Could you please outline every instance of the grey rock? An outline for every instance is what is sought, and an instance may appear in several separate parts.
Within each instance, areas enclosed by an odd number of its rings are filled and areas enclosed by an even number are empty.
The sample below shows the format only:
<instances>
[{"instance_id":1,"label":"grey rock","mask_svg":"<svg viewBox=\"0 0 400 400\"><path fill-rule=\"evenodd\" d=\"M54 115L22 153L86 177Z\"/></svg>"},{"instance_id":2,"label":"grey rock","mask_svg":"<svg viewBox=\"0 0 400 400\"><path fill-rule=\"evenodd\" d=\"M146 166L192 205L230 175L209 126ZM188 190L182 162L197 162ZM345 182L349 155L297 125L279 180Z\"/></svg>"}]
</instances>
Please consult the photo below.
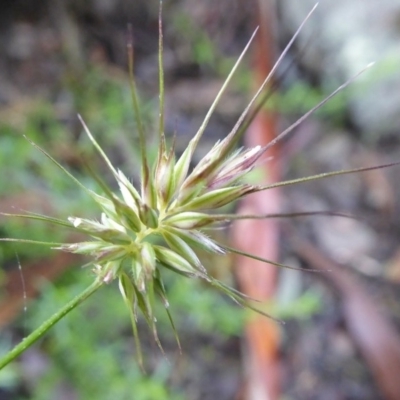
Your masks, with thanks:
<instances>
[{"instance_id":1,"label":"grey rock","mask_svg":"<svg viewBox=\"0 0 400 400\"><path fill-rule=\"evenodd\" d=\"M327 91L332 89L332 82L339 84L357 73L370 63L376 61L375 65L365 73L347 90L350 116L363 133L366 140L375 142L381 135L397 133L400 125L400 74L398 73L400 64L400 0L322 0L302 31L297 42L299 48L306 48L301 59L303 66L317 75ZM283 27L290 35L294 32L315 4L316 0L279 0L279 6Z\"/></svg>"}]
</instances>

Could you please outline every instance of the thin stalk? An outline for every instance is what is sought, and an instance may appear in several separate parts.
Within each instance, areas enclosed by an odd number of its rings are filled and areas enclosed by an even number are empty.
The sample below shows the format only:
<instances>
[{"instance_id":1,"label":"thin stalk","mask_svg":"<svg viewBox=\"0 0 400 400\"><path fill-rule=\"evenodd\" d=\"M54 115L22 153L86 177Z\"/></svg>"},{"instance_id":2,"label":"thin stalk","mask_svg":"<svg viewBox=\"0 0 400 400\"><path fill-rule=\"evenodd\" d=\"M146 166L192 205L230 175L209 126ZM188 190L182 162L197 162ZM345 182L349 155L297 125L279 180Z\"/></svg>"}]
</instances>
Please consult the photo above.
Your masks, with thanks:
<instances>
[{"instance_id":1,"label":"thin stalk","mask_svg":"<svg viewBox=\"0 0 400 400\"><path fill-rule=\"evenodd\" d=\"M69 302L57 312L54 314L40 326L24 339L2 358L0 360L0 370L11 362L39 339L60 320L64 317L71 311L79 305L101 287L104 283L101 279L96 279L91 285Z\"/></svg>"},{"instance_id":2,"label":"thin stalk","mask_svg":"<svg viewBox=\"0 0 400 400\"><path fill-rule=\"evenodd\" d=\"M142 119L140 113L139 102L136 88L136 84L134 76L133 66L134 62L133 43L133 39L132 26L128 24L129 33L127 46L128 58L128 65L129 81L131 92L132 101L135 119L138 131L139 138L139 142L141 157L141 166L142 188L142 194L144 194L149 184L149 170L147 158L147 151L146 147L145 134Z\"/></svg>"},{"instance_id":3,"label":"thin stalk","mask_svg":"<svg viewBox=\"0 0 400 400\"><path fill-rule=\"evenodd\" d=\"M333 211L311 211L309 212L296 212L280 213L258 214L253 215L247 214L213 214L213 218L214 222L222 222L235 220L250 219L260 219L283 218L293 218L297 217L318 216L334 216L346 218L357 219L357 217L351 214Z\"/></svg>"},{"instance_id":4,"label":"thin stalk","mask_svg":"<svg viewBox=\"0 0 400 400\"><path fill-rule=\"evenodd\" d=\"M399 165L400 161L391 163L384 164L377 166L357 168L353 169L330 172L323 173L307 177L294 179L285 181L279 182L272 184L261 186L256 186L254 192L257 192L274 188L287 186L300 183L303 183L315 180L336 176L355 173L369 171Z\"/></svg>"},{"instance_id":5,"label":"thin stalk","mask_svg":"<svg viewBox=\"0 0 400 400\"><path fill-rule=\"evenodd\" d=\"M278 59L249 103L245 109L240 116L238 120L229 134L224 140L224 143L226 143L226 147L225 154L233 148L237 141L238 137L238 132L241 133L240 128L243 122L249 113L253 105L263 91L270 82L277 69L280 65L283 59L286 55L292 46L295 40L302 30L304 26L315 10L318 5L317 2L305 18L291 39L282 52ZM321 105L325 103L322 101Z\"/></svg>"},{"instance_id":6,"label":"thin stalk","mask_svg":"<svg viewBox=\"0 0 400 400\"><path fill-rule=\"evenodd\" d=\"M221 248L222 247L227 251L231 253L243 256L248 258L275 266L281 268L304 272L304 268L299 268L293 267L260 257L250 253L225 245L221 244ZM313 269L309 269L306 271L311 272L315 272L319 273L324 271Z\"/></svg>"},{"instance_id":7,"label":"thin stalk","mask_svg":"<svg viewBox=\"0 0 400 400\"><path fill-rule=\"evenodd\" d=\"M80 121L87 135L94 146L106 163L114 175L114 177L118 175L112 163L107 156L103 150L94 137L90 132L90 131L87 126L80 114L78 114L78 118Z\"/></svg>"},{"instance_id":8,"label":"thin stalk","mask_svg":"<svg viewBox=\"0 0 400 400\"><path fill-rule=\"evenodd\" d=\"M159 144L161 149L164 150L165 148L164 123L164 104L165 100L164 89L164 81L163 58L163 38L162 15L162 0L160 0L159 7L159 48L158 52L159 72Z\"/></svg>"},{"instance_id":9,"label":"thin stalk","mask_svg":"<svg viewBox=\"0 0 400 400\"><path fill-rule=\"evenodd\" d=\"M95 199L96 194L94 193L86 187L73 175L65 168L58 162L48 153L42 148L25 135L22 136L28 141L28 142L42 153L49 159L60 169L68 176L82 189L87 193L93 198ZM84 125L83 124L84 128L86 126L81 118L81 121Z\"/></svg>"},{"instance_id":10,"label":"thin stalk","mask_svg":"<svg viewBox=\"0 0 400 400\"><path fill-rule=\"evenodd\" d=\"M233 67L218 93L215 98L208 111L200 127L195 136L191 139L190 143L192 144L192 153L193 153L204 132L213 113L218 103L226 89L239 65L247 51L255 36L259 28L256 28L250 39L239 57Z\"/></svg>"},{"instance_id":11,"label":"thin stalk","mask_svg":"<svg viewBox=\"0 0 400 400\"><path fill-rule=\"evenodd\" d=\"M264 147L264 151L275 145L276 143L280 141L291 132L299 125L303 122L317 110L325 104L332 98L337 94L350 85L354 81L363 73L374 65L374 63L370 63L355 75L350 78L315 106L295 122L282 132L273 140Z\"/></svg>"}]
</instances>

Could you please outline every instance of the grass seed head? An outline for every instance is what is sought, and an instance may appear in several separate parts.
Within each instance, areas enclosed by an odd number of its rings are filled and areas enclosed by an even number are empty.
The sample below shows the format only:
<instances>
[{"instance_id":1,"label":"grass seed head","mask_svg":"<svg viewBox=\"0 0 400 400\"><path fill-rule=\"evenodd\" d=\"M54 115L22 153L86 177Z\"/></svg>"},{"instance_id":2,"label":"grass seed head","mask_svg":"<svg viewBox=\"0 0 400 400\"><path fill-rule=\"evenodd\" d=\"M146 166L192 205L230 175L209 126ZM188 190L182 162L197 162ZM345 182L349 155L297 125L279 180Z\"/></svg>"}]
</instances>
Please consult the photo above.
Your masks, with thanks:
<instances>
[{"instance_id":1,"label":"grass seed head","mask_svg":"<svg viewBox=\"0 0 400 400\"><path fill-rule=\"evenodd\" d=\"M133 46L128 42L129 68L135 119L140 140L141 158L141 185L138 190L122 172L114 167L84 122L80 118L87 135L108 166L119 187L120 193L116 194L97 178L104 192L100 195L88 189L48 154L44 150L39 149L91 196L100 208L100 222L80 217L69 217L69 225L49 217L27 215L23 217L43 220L72 228L87 235L90 239L79 243L69 243L52 247L65 251L90 256L93 270L98 279L107 284L115 280L119 280L119 287L124 300L131 313L131 319L140 363L142 358L136 324L140 309L159 345L153 311L154 298L156 294L164 305L175 333L175 328L168 310L169 305L163 281L163 270L167 269L188 278L203 279L232 298L235 302L254 309L246 296L218 281L209 275L197 253L199 249L218 255L223 255L229 252L241 254L261 260L256 257L225 246L208 237L201 229L220 227L222 222L238 219L233 214L217 214L217 210L253 192L290 184L301 183L301 179L279 183L264 187L247 184L245 178L269 146L234 150L240 126L260 91L256 94L232 131L224 140L217 142L190 172L190 165L197 145L218 102L244 55L254 35L239 58L210 108L201 126L181 156L176 161L174 145L168 148L164 134L164 115L161 18L160 21L159 69L160 73L160 118L158 154L154 165L149 166L143 124L140 118L138 98L133 73ZM319 175L314 178L343 174L353 170ZM268 260L262 260L278 266L282 265ZM278 138L285 136L289 131L284 131ZM261 216L246 216L246 218L258 218ZM270 80L268 75L263 85ZM303 181L314 179L309 177Z\"/></svg>"}]
</instances>

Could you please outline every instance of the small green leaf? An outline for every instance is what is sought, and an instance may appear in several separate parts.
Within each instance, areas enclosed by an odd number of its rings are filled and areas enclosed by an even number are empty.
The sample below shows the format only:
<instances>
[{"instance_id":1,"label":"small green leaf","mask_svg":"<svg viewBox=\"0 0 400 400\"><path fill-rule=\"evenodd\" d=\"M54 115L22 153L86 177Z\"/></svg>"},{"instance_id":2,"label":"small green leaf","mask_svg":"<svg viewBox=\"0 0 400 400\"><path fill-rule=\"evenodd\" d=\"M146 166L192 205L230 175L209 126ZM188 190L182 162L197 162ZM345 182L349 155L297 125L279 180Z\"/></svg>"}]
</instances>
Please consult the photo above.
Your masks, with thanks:
<instances>
[{"instance_id":1,"label":"small green leaf","mask_svg":"<svg viewBox=\"0 0 400 400\"><path fill-rule=\"evenodd\" d=\"M119 277L119 288L125 303L128 308L130 316L137 354L138 363L142 370L144 370L143 362L143 358L139 336L137 328L137 322L136 324L137 318L133 305L134 301L134 287L131 281L128 276L123 272Z\"/></svg>"},{"instance_id":2,"label":"small green leaf","mask_svg":"<svg viewBox=\"0 0 400 400\"><path fill-rule=\"evenodd\" d=\"M131 258L131 265L132 275L134 283L134 286L140 291L138 292L144 293L146 290L146 278L143 270L142 259L141 255L139 252L138 254L132 255Z\"/></svg>"},{"instance_id":3,"label":"small green leaf","mask_svg":"<svg viewBox=\"0 0 400 400\"><path fill-rule=\"evenodd\" d=\"M109 246L104 246L100 249L92 252L92 255L95 256L95 259L97 263L102 263L110 261L115 261L120 259L126 256L127 252L124 246L116 245L107 245Z\"/></svg>"},{"instance_id":4,"label":"small green leaf","mask_svg":"<svg viewBox=\"0 0 400 400\"><path fill-rule=\"evenodd\" d=\"M184 151L183 153L177 162L174 168L174 176L175 184L177 189L180 189L182 184L186 178L188 172L192 157L192 152L190 144Z\"/></svg>"},{"instance_id":5,"label":"small green leaf","mask_svg":"<svg viewBox=\"0 0 400 400\"><path fill-rule=\"evenodd\" d=\"M156 167L155 174L155 178L154 182L156 186L159 197L162 201L163 205L167 205L174 193L175 187L175 178L174 174L175 160L175 156L172 151L168 154L164 154L160 157Z\"/></svg>"},{"instance_id":6,"label":"small green leaf","mask_svg":"<svg viewBox=\"0 0 400 400\"><path fill-rule=\"evenodd\" d=\"M174 335L176 341L179 349L181 353L181 346L178 334L171 314L169 310L169 303L167 299L165 288L161 278L160 272L157 270L156 276L154 280L154 285L155 291L160 297L163 303L166 312L170 322Z\"/></svg>"},{"instance_id":7,"label":"small green leaf","mask_svg":"<svg viewBox=\"0 0 400 400\"><path fill-rule=\"evenodd\" d=\"M125 243L130 243L131 239L124 231L124 227L115 223L114 220L110 219L103 213L102 216L102 223L99 222L81 218L69 217L69 221L77 228L83 231L92 236L100 238L106 241L111 241Z\"/></svg>"},{"instance_id":8,"label":"small green leaf","mask_svg":"<svg viewBox=\"0 0 400 400\"><path fill-rule=\"evenodd\" d=\"M94 264L96 268L95 267L95 272L101 277L103 282L108 283L112 282L116 277L120 276L120 271L123 264L123 259L119 260L109 261L103 266L105 267L101 266L104 264Z\"/></svg>"},{"instance_id":9,"label":"small green leaf","mask_svg":"<svg viewBox=\"0 0 400 400\"><path fill-rule=\"evenodd\" d=\"M132 208L128 205L114 198L115 209L116 208L117 215L115 219L119 218L121 223L129 228L135 232L139 232L141 227L141 221L135 209Z\"/></svg>"},{"instance_id":10,"label":"small green leaf","mask_svg":"<svg viewBox=\"0 0 400 400\"><path fill-rule=\"evenodd\" d=\"M236 186L218 189L208 192L192 200L184 205L185 209L191 210L202 209L209 209L218 208L228 204L254 191L253 187L249 185L239 185L241 186Z\"/></svg>"},{"instance_id":11,"label":"small green leaf","mask_svg":"<svg viewBox=\"0 0 400 400\"><path fill-rule=\"evenodd\" d=\"M85 242L72 243L64 244L58 247L53 248L59 250L60 250L77 254L92 254L98 251L103 247L105 243L100 241L87 241Z\"/></svg>"},{"instance_id":12,"label":"small green leaf","mask_svg":"<svg viewBox=\"0 0 400 400\"><path fill-rule=\"evenodd\" d=\"M152 208L151 208L145 204L141 204L139 211L140 218L143 224L150 228L154 229L158 227L158 211Z\"/></svg>"},{"instance_id":13,"label":"small green leaf","mask_svg":"<svg viewBox=\"0 0 400 400\"><path fill-rule=\"evenodd\" d=\"M163 228L180 237L191 246L196 247L203 250L221 255L227 254L226 251L216 242L203 233L197 230L193 230L181 229L175 227L169 226L167 227Z\"/></svg>"},{"instance_id":14,"label":"small green leaf","mask_svg":"<svg viewBox=\"0 0 400 400\"><path fill-rule=\"evenodd\" d=\"M181 212L166 218L163 222L163 226L166 227L171 226L182 229L194 229L206 226L211 224L215 221L212 216L204 213L194 212Z\"/></svg>"},{"instance_id":15,"label":"small green leaf","mask_svg":"<svg viewBox=\"0 0 400 400\"><path fill-rule=\"evenodd\" d=\"M154 339L162 353L164 354L164 351L158 336L156 325L156 320L153 314L152 304L154 303L154 287L153 280L148 281L148 287L146 292L140 292L136 286L134 286L135 293L136 295L137 303L143 314L149 327L153 334Z\"/></svg>"},{"instance_id":16,"label":"small green leaf","mask_svg":"<svg viewBox=\"0 0 400 400\"><path fill-rule=\"evenodd\" d=\"M196 267L201 272L206 274L207 273L196 253L192 249L183 239L178 236L171 233L165 230L163 230L162 234L166 242L171 249L180 255L185 259L192 265Z\"/></svg>"},{"instance_id":17,"label":"small green leaf","mask_svg":"<svg viewBox=\"0 0 400 400\"><path fill-rule=\"evenodd\" d=\"M160 263L169 268L176 271L181 273L186 276L191 277L197 277L201 276L200 272L189 262L181 256L175 252L171 250L161 246L155 245L154 248L157 259Z\"/></svg>"},{"instance_id":18,"label":"small green leaf","mask_svg":"<svg viewBox=\"0 0 400 400\"><path fill-rule=\"evenodd\" d=\"M112 201L105 197L95 194L97 195L93 196L94 200L96 201L103 211L105 213L111 218L115 218L117 215L114 204Z\"/></svg>"},{"instance_id":19,"label":"small green leaf","mask_svg":"<svg viewBox=\"0 0 400 400\"><path fill-rule=\"evenodd\" d=\"M140 252L142 260L142 267L145 275L148 280L152 279L154 272L155 274L156 266L156 256L153 247L153 245L147 242L143 242L142 247Z\"/></svg>"}]
</instances>

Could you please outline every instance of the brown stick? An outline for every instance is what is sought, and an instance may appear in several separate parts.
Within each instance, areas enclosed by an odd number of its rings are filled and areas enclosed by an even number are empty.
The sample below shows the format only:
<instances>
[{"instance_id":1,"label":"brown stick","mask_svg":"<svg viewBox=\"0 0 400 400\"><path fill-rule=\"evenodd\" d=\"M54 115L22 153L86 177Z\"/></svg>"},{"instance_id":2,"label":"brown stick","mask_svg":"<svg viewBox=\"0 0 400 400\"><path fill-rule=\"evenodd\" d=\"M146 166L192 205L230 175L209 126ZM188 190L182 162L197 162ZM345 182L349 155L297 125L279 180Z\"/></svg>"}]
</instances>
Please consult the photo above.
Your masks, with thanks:
<instances>
[{"instance_id":1,"label":"brown stick","mask_svg":"<svg viewBox=\"0 0 400 400\"><path fill-rule=\"evenodd\" d=\"M280 341L280 331L276 322L261 316L256 316L246 325L246 345L245 362L247 371L246 400L258 398L273 400L280 398L280 372L278 352ZM279 238L279 220L241 220L234 223L232 237L235 246L241 250L272 260L278 260ZM261 262L240 256L235 259L236 267L236 272L241 290L248 295L262 301L270 300L275 292L277 271L275 267L267 266ZM271 70L275 60L275 54L272 28L274 19L273 1L258 1L258 23L260 27L257 38L254 61L255 87L259 86ZM265 146L277 136L276 121L276 116L265 111L260 111L253 121L245 136L245 145L251 148L258 145ZM262 214L279 212L280 196L279 191L268 191L251 195L239 205L238 214ZM267 155L274 159L262 168L263 182L268 183L279 181L281 174L279 162L279 145L270 149Z\"/></svg>"}]
</instances>

